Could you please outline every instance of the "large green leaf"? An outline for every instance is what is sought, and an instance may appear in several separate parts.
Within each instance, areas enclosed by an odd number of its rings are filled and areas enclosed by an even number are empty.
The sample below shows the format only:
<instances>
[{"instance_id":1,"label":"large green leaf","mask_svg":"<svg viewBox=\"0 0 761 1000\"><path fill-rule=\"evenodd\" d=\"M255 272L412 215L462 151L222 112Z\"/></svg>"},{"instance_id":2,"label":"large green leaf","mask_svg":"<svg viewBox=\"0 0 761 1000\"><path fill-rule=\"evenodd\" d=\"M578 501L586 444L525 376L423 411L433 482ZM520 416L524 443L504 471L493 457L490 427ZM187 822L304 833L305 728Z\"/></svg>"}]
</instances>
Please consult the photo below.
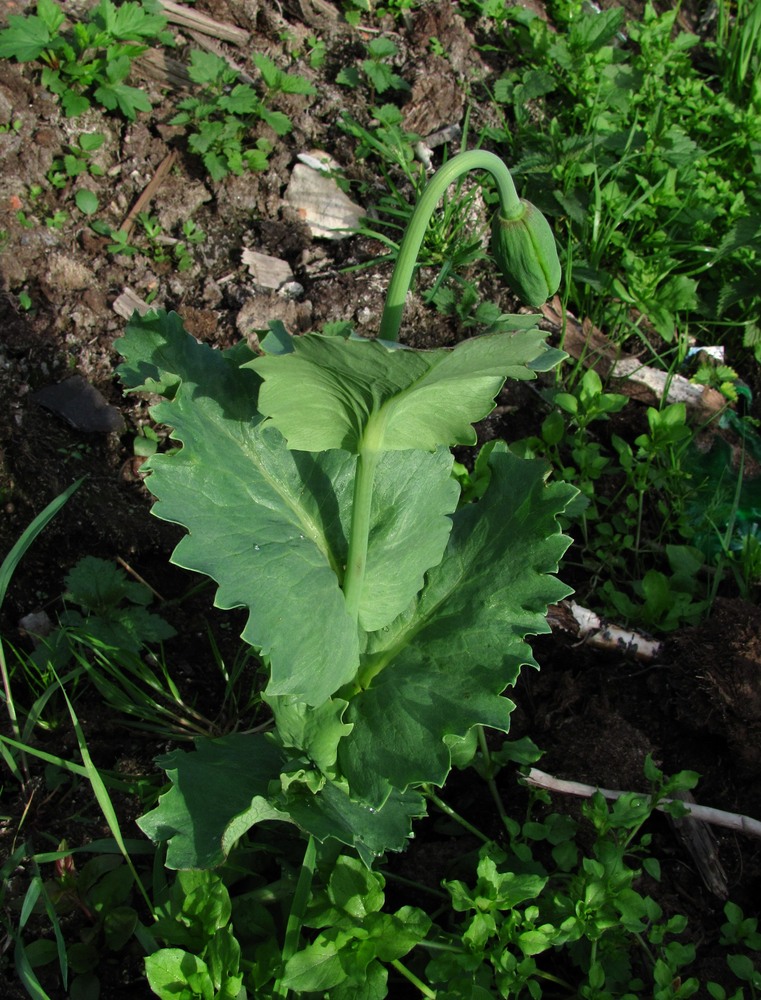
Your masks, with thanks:
<instances>
[{"instance_id":1,"label":"large green leaf","mask_svg":"<svg viewBox=\"0 0 761 1000\"><path fill-rule=\"evenodd\" d=\"M236 841L256 823L268 820L290 821L321 841L332 838L356 849L368 865L385 850L402 850L410 834L412 819L425 814L423 797L415 792L393 792L382 809L351 799L346 790L328 781L316 793L307 781L284 782L281 778L290 765L282 748L266 735L236 733L216 740L200 739L193 751L174 751L157 760L171 779L172 787L160 797L158 806L137 821L143 832L156 842L168 841L166 866L173 869L210 868L222 863ZM288 786L278 791L278 783Z\"/></svg>"},{"instance_id":2,"label":"large green leaf","mask_svg":"<svg viewBox=\"0 0 761 1000\"><path fill-rule=\"evenodd\" d=\"M333 490L335 483L344 498L349 494L354 459L345 452L307 457L306 464L283 446L282 438L274 427L219 420L214 434L208 432L216 417L209 407L197 404L183 385L174 402L153 408L157 419L175 425L175 436L187 443L179 455L154 457L149 485L158 500L155 510L159 517L187 526L190 533L180 541L172 557L178 565L210 575L220 584L215 601L220 608L249 607L250 614L242 636L271 660L269 695L295 694L313 706L321 703L356 674L359 648L356 626L347 613L338 578L341 557L334 552L325 520L340 503Z\"/></svg>"},{"instance_id":3,"label":"large green leaf","mask_svg":"<svg viewBox=\"0 0 761 1000\"><path fill-rule=\"evenodd\" d=\"M132 322L119 346L131 363L119 371L127 384L169 393L173 398L152 408L152 416L174 428L173 436L185 445L178 454L153 457L148 485L158 501L153 510L159 517L185 526L189 532L179 543L172 557L178 565L209 575L219 583L215 604L222 608L247 607L251 613L242 636L271 660L270 695L294 694L310 704L320 704L357 673L359 645L356 625L347 613L339 583L343 559L340 508L350 502L355 459L343 451L314 456L289 452L276 428L264 425L256 408L257 375L188 336L175 316L160 315Z\"/></svg>"},{"instance_id":4,"label":"large green leaf","mask_svg":"<svg viewBox=\"0 0 761 1000\"><path fill-rule=\"evenodd\" d=\"M371 510L366 572L359 610L359 625L368 632L382 629L402 613L423 585L425 572L440 561L446 546L452 523L449 516L457 506L460 489L452 474L453 455L443 448L431 453L422 451L395 451L382 455L375 473ZM347 520L343 533L348 537L349 525Z\"/></svg>"},{"instance_id":5,"label":"large green leaf","mask_svg":"<svg viewBox=\"0 0 761 1000\"><path fill-rule=\"evenodd\" d=\"M291 354L263 357L248 363L266 380L260 391L260 410L272 419L293 449L316 451L339 448L356 453L369 444L376 450L433 449L440 445L474 444L477 438L471 425L489 413L506 376L517 379L535 378L535 372L527 366L542 356L544 335L536 329L514 333L499 333L464 341L452 350L423 351L391 349L378 342L316 335L295 338ZM373 425L373 442L365 440L369 423Z\"/></svg>"},{"instance_id":6,"label":"large green leaf","mask_svg":"<svg viewBox=\"0 0 761 1000\"><path fill-rule=\"evenodd\" d=\"M170 399L152 408L152 416L174 428L173 437L184 442L179 454L154 456L147 485L158 499L154 511L159 517L185 526L190 532L175 549L174 563L208 575L219 583L216 605L226 608L245 606L251 611L243 637L271 660L270 695L291 695L316 706L355 676L359 662L359 639L356 625L347 613L341 589L351 519L356 459L343 450L316 454L290 451L275 426L262 424L256 405L259 377L238 363L251 357L245 348L223 354L198 343L184 331L177 315L156 314L132 321L118 346L128 361L119 370L127 387L161 393ZM367 631L382 628L403 611L423 584L424 573L441 559L452 523L447 515L456 507L458 488L451 476L452 457L441 448L433 453L404 451L381 456L375 476L366 572L358 623Z\"/></svg>"},{"instance_id":7,"label":"large green leaf","mask_svg":"<svg viewBox=\"0 0 761 1000\"><path fill-rule=\"evenodd\" d=\"M254 355L245 345L228 352L221 352L197 341L185 331L181 317L173 312L155 311L142 317L135 313L127 326L123 337L116 340L114 346L126 360L116 371L127 390L140 390L170 397L183 381L202 388L198 395L224 401L226 415L232 418L238 414L249 421L253 412L261 419L254 405L260 380L254 375L243 382L237 372L238 366ZM245 393L240 393L239 386L245 387Z\"/></svg>"},{"instance_id":8,"label":"large green leaf","mask_svg":"<svg viewBox=\"0 0 761 1000\"><path fill-rule=\"evenodd\" d=\"M174 751L157 760L172 781L172 787L160 797L158 806L138 820L138 826L155 842L168 842L166 866L173 869L210 868L222 863L237 839L256 823L265 820L289 820L288 815L277 810L268 801L269 784L278 779L283 762L282 750L262 735L233 734L217 740L199 740L194 751Z\"/></svg>"},{"instance_id":9,"label":"large green leaf","mask_svg":"<svg viewBox=\"0 0 761 1000\"><path fill-rule=\"evenodd\" d=\"M477 723L507 731L512 705L501 693L517 679L522 664L536 665L524 636L547 632L546 607L571 591L552 575L570 540L560 533L556 518L577 491L564 484L545 485L546 464L518 459L499 444L490 455L491 481L482 500L458 510L444 559L428 573L427 584L411 608L386 630L370 636L361 674L367 687L353 698L343 720L355 726L339 747L339 763L355 795L379 806L392 788L402 789L420 782L442 784L450 767L449 752L442 739L448 734L463 735Z\"/></svg>"},{"instance_id":10,"label":"large green leaf","mask_svg":"<svg viewBox=\"0 0 761 1000\"><path fill-rule=\"evenodd\" d=\"M425 801L418 792L393 790L381 808L357 801L338 785L329 782L316 794L302 794L289 796L283 805L295 823L321 841L333 838L357 850L364 862L369 866L387 850L400 851L405 847L411 831L412 820L425 814Z\"/></svg>"}]
</instances>

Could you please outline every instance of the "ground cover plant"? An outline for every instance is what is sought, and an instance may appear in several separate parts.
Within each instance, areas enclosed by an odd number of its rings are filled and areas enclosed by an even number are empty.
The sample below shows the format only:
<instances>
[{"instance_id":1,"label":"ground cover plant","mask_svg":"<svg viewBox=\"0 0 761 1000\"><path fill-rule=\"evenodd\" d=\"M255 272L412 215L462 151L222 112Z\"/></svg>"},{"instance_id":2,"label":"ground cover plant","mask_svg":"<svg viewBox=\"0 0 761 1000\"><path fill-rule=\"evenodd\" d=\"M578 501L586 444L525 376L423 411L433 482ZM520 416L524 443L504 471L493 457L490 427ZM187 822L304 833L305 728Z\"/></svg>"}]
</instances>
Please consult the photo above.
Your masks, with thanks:
<instances>
[{"instance_id":1,"label":"ground cover plant","mask_svg":"<svg viewBox=\"0 0 761 1000\"><path fill-rule=\"evenodd\" d=\"M724 833L694 856L682 797L759 817L759 444L757 419L758 61L756 5L721 6L715 24L690 7L593 11L557 2L539 17L500 1L272 8L231 0L194 3L192 30L158 3L15 3L0 28L0 260L2 299L0 453L3 724L0 981L7 997L244 997L753 996L759 991L759 850L750 836ZM312 205L298 201L295 165L310 163L368 214L353 230L310 232ZM607 363L618 347L677 383L716 389L711 410L652 395L641 403ZM655 633L603 654L577 641L569 590L553 576L596 612ZM610 802L600 792L580 807L530 786L535 763L567 778L624 791ZM142 59L147 52L185 70L155 82Z\"/></svg>"}]
</instances>

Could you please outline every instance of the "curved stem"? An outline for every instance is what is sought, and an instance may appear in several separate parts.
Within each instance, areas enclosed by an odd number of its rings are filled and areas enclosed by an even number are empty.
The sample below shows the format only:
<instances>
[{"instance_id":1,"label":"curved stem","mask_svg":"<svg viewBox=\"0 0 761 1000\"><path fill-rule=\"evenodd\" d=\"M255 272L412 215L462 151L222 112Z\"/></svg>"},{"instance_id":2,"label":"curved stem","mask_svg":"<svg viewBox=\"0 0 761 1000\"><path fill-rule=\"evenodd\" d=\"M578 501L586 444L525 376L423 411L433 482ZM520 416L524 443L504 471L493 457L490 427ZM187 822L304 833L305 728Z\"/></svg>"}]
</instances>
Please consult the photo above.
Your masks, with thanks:
<instances>
[{"instance_id":1,"label":"curved stem","mask_svg":"<svg viewBox=\"0 0 761 1000\"><path fill-rule=\"evenodd\" d=\"M491 845L495 842L485 835L445 802L434 792L427 788L424 792L424 796L448 816L477 838L487 845Z\"/></svg>"},{"instance_id":2,"label":"curved stem","mask_svg":"<svg viewBox=\"0 0 761 1000\"><path fill-rule=\"evenodd\" d=\"M429 221L439 201L451 183L462 175L472 170L487 170L496 182L501 204L501 213L504 218L514 218L522 212L520 200L508 168L498 156L487 151L475 150L459 154L437 171L429 182L416 206L402 241L388 290L380 326L379 339L389 341L397 341L406 297L412 280L416 262Z\"/></svg>"}]
</instances>

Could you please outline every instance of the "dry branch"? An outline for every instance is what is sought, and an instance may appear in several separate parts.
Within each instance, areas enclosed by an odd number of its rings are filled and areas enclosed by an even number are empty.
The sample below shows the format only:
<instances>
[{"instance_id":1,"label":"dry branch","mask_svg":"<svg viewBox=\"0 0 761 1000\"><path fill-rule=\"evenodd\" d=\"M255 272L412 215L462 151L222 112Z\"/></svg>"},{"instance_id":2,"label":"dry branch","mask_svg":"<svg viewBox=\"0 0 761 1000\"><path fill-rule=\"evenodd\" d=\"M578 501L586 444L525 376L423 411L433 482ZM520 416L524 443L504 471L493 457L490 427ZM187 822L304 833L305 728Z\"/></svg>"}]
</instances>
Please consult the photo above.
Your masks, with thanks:
<instances>
[{"instance_id":1,"label":"dry branch","mask_svg":"<svg viewBox=\"0 0 761 1000\"><path fill-rule=\"evenodd\" d=\"M174 164L177 154L173 150L161 161L154 174L126 216L119 228L129 234L139 213L145 209L152 199L166 175Z\"/></svg>"},{"instance_id":2,"label":"dry branch","mask_svg":"<svg viewBox=\"0 0 761 1000\"><path fill-rule=\"evenodd\" d=\"M160 0L159 4L169 22L185 28L229 42L239 46L244 46L250 41L250 32L231 24L217 21L202 13L170 0Z\"/></svg>"},{"instance_id":3,"label":"dry branch","mask_svg":"<svg viewBox=\"0 0 761 1000\"><path fill-rule=\"evenodd\" d=\"M616 390L638 400L650 403L663 400L669 403L681 401L707 418L727 406L727 400L720 392L709 387L695 385L682 376L664 373L643 364L639 358L629 355L622 355L620 349L587 319L580 321L567 310L563 310L559 299L556 295L552 300L541 307L544 317L561 335L563 349L587 367L592 367L603 377L608 376L616 380Z\"/></svg>"},{"instance_id":4,"label":"dry branch","mask_svg":"<svg viewBox=\"0 0 761 1000\"><path fill-rule=\"evenodd\" d=\"M707 823L736 831L750 836L761 837L761 822L747 816L697 804L679 799L663 798L655 807L663 812L666 806L676 801L681 803L692 817ZM564 794L587 798L599 792L607 799L615 801L625 794L632 794L621 790L613 790L569 780L559 779L536 768L531 768L525 779L528 785Z\"/></svg>"},{"instance_id":5,"label":"dry branch","mask_svg":"<svg viewBox=\"0 0 761 1000\"><path fill-rule=\"evenodd\" d=\"M548 621L553 630L558 629L569 632L578 637L579 641L594 648L607 652L616 652L643 662L653 662L661 652L662 644L641 632L611 623L601 618L594 612L570 600L564 600L548 609Z\"/></svg>"}]
</instances>

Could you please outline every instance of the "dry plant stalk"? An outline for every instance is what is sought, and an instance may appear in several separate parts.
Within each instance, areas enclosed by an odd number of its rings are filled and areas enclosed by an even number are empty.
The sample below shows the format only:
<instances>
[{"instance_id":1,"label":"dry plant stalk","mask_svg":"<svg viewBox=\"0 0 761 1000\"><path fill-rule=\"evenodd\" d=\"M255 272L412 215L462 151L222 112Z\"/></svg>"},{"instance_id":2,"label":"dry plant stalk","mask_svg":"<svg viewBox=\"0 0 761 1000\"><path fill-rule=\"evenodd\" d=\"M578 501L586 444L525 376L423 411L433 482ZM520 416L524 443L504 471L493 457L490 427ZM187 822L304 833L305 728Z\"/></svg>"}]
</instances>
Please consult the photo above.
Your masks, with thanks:
<instances>
[{"instance_id":1,"label":"dry plant stalk","mask_svg":"<svg viewBox=\"0 0 761 1000\"><path fill-rule=\"evenodd\" d=\"M707 823L736 831L750 836L761 837L761 822L747 816L701 805L680 799L664 798L655 807L662 811L665 806L675 801L679 801L693 818ZM615 801L624 795L632 793L621 790L613 790L573 781L560 779L535 768L531 768L525 778L528 785L564 794L587 798L598 792L607 799Z\"/></svg>"},{"instance_id":2,"label":"dry plant stalk","mask_svg":"<svg viewBox=\"0 0 761 1000\"><path fill-rule=\"evenodd\" d=\"M244 46L250 41L250 32L231 24L217 21L205 14L170 0L159 0L159 4L169 22L240 46Z\"/></svg>"}]
</instances>

